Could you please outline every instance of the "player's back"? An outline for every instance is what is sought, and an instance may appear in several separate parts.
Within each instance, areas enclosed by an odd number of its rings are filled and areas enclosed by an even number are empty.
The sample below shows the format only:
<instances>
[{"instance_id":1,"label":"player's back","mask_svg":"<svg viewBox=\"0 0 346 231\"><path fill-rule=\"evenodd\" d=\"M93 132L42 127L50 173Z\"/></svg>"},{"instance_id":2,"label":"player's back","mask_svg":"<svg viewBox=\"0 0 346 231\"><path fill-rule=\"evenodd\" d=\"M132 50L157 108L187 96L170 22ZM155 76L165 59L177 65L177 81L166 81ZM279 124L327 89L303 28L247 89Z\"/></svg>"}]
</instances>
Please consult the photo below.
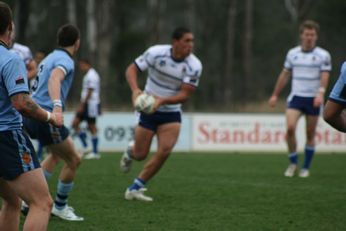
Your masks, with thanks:
<instances>
[{"instance_id":1,"label":"player's back","mask_svg":"<svg viewBox=\"0 0 346 231\"><path fill-rule=\"evenodd\" d=\"M21 92L28 92L27 83L24 64L16 54L12 53L2 44L0 46L0 71L1 75L0 82L0 131L15 129L20 129L22 125L22 118L18 111L14 109L11 103L10 97L15 94Z\"/></svg>"},{"instance_id":2,"label":"player's back","mask_svg":"<svg viewBox=\"0 0 346 231\"><path fill-rule=\"evenodd\" d=\"M56 49L49 54L46 58L42 60L39 66L39 71L35 81L32 88L33 90L32 98L42 107L48 110L52 110L53 108L48 90L48 83L51 76L52 72L55 68L58 68L64 72L65 76L64 81L61 82L61 98L64 108L64 103L72 83L74 74L74 62L71 56L66 50L62 49Z\"/></svg>"},{"instance_id":3,"label":"player's back","mask_svg":"<svg viewBox=\"0 0 346 231\"><path fill-rule=\"evenodd\" d=\"M90 68L83 78L83 83L81 95L81 99L84 100L86 97L88 93L88 89L93 89L92 95L91 96L89 100L89 102L99 103L100 101L100 77L96 70L94 68Z\"/></svg>"}]
</instances>

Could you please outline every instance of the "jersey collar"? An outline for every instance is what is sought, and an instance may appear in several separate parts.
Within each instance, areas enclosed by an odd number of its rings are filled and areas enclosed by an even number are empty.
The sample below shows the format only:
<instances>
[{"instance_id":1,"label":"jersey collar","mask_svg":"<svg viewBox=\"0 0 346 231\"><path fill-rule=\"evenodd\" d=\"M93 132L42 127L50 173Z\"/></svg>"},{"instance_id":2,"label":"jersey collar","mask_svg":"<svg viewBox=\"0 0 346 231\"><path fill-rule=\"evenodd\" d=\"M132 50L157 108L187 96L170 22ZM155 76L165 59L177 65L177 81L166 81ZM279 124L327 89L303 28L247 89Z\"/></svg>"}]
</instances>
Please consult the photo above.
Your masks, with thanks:
<instances>
[{"instance_id":1,"label":"jersey collar","mask_svg":"<svg viewBox=\"0 0 346 231\"><path fill-rule=\"evenodd\" d=\"M181 62L182 62L186 59L185 58L181 59L177 59L173 57L173 51L171 47L170 50L170 55L172 60L178 63Z\"/></svg>"},{"instance_id":2,"label":"jersey collar","mask_svg":"<svg viewBox=\"0 0 346 231\"><path fill-rule=\"evenodd\" d=\"M301 45L301 51L304 53L309 53L313 52L316 47L316 46L309 50L303 50L303 48Z\"/></svg>"},{"instance_id":3,"label":"jersey collar","mask_svg":"<svg viewBox=\"0 0 346 231\"><path fill-rule=\"evenodd\" d=\"M59 47L55 49L58 50L59 50L67 53L71 59L73 59L72 55L66 50L63 48Z\"/></svg>"},{"instance_id":4,"label":"jersey collar","mask_svg":"<svg viewBox=\"0 0 346 231\"><path fill-rule=\"evenodd\" d=\"M6 47L4 48L9 49L8 45L4 42L5 41L0 40L0 45Z\"/></svg>"}]
</instances>

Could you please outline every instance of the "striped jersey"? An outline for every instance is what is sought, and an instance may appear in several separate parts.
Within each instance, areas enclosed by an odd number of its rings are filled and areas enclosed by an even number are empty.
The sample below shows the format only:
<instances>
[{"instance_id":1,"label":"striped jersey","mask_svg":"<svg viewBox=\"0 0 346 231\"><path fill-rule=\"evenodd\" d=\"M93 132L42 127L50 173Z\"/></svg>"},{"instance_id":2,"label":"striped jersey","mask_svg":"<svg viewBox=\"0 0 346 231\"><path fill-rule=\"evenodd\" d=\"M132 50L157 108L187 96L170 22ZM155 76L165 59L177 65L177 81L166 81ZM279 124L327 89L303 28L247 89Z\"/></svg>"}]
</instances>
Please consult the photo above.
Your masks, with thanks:
<instances>
[{"instance_id":1,"label":"striped jersey","mask_svg":"<svg viewBox=\"0 0 346 231\"><path fill-rule=\"evenodd\" d=\"M199 59L192 53L183 60L175 60L172 56L172 45L155 45L146 50L146 51L134 61L140 71L148 70L148 75L145 86L145 92L160 97L167 97L176 95L180 89L182 84L189 84L196 87L198 86L202 70L202 65ZM163 105L158 108L158 111L169 112L181 110L181 104L171 104L169 105Z\"/></svg>"},{"instance_id":2,"label":"striped jersey","mask_svg":"<svg viewBox=\"0 0 346 231\"><path fill-rule=\"evenodd\" d=\"M284 68L291 71L292 78L291 93L289 97L291 97L294 95L305 97L314 97L318 94L318 90L320 86L320 73L324 71L331 71L331 58L329 52L319 47L315 47L312 51L304 52L300 45L288 51L284 65Z\"/></svg>"},{"instance_id":3,"label":"striped jersey","mask_svg":"<svg viewBox=\"0 0 346 231\"><path fill-rule=\"evenodd\" d=\"M87 95L88 91L88 89L93 89L92 94L88 102L91 103L96 103L96 104L100 103L100 78L98 74L94 68L90 68L83 78L83 82L81 96L81 100L84 101Z\"/></svg>"},{"instance_id":4,"label":"striped jersey","mask_svg":"<svg viewBox=\"0 0 346 231\"><path fill-rule=\"evenodd\" d=\"M55 68L59 68L64 72L65 76L64 80L61 83L60 95L60 99L62 102L64 108L65 101L72 83L74 75L74 62L70 54L64 49L58 48L52 52L45 58L41 62L38 68L39 69L38 74L36 78L32 87L33 92L31 97L43 108L52 111L53 109L53 103L51 100L48 90L48 82L52 72Z\"/></svg>"},{"instance_id":5,"label":"striped jersey","mask_svg":"<svg viewBox=\"0 0 346 231\"><path fill-rule=\"evenodd\" d=\"M10 97L16 94L24 92L25 93L29 93L26 71L25 66L22 60L16 55L9 51L7 47L2 43L0 42L0 102L0 131L12 130L17 129L21 129L22 125L22 118L20 114L12 105Z\"/></svg>"}]
</instances>

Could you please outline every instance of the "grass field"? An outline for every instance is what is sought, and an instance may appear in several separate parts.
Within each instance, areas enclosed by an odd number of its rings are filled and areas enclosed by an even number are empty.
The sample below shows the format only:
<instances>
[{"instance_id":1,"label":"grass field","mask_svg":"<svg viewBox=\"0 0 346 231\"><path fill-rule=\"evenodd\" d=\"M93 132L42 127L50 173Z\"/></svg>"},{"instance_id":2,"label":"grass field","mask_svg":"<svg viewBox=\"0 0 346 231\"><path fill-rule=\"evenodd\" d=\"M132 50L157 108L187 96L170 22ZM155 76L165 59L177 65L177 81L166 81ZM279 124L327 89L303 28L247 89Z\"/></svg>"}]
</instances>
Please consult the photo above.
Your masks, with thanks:
<instances>
[{"instance_id":1,"label":"grass field","mask_svg":"<svg viewBox=\"0 0 346 231\"><path fill-rule=\"evenodd\" d=\"M283 177L283 172L287 165L287 161L284 154L270 154L266 155L252 154L190 154L174 153L159 174L147 185L149 190L147 194L154 197L154 202L148 203L133 201L124 201L123 196L126 187L132 182L143 164L134 162L133 171L125 175L119 172L118 164L121 154L104 154L100 160L85 160L80 168L74 190L70 197L69 203L75 208L78 214L85 217L85 222L67 222L52 216L49 226L49 230L75 231L80 230L85 231L89 230L102 231L106 230L127 231L220 231L239 230L243 231L294 230L309 230L313 231L324 230L330 231L339 230L346 230L346 199L346 155L317 155L314 160L310 178L306 179ZM51 191L55 191L57 173L50 181Z\"/></svg>"}]
</instances>

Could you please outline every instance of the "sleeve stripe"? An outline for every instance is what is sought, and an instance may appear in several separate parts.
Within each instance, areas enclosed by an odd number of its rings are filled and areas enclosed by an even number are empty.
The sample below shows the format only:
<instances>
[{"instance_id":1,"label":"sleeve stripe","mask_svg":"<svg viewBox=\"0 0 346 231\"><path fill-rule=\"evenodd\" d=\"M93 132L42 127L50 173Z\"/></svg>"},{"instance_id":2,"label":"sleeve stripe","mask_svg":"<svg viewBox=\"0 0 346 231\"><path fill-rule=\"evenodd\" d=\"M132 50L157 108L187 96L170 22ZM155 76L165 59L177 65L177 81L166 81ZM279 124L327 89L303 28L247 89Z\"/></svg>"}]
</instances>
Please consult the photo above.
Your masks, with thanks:
<instances>
[{"instance_id":1,"label":"sleeve stripe","mask_svg":"<svg viewBox=\"0 0 346 231\"><path fill-rule=\"evenodd\" d=\"M143 72L139 66L136 62L135 60L134 63L137 68L140 72Z\"/></svg>"},{"instance_id":2,"label":"sleeve stripe","mask_svg":"<svg viewBox=\"0 0 346 231\"><path fill-rule=\"evenodd\" d=\"M29 94L29 92L24 90L16 92L13 92L8 96L11 97L17 94L24 93Z\"/></svg>"},{"instance_id":3,"label":"sleeve stripe","mask_svg":"<svg viewBox=\"0 0 346 231\"><path fill-rule=\"evenodd\" d=\"M55 67L61 69L64 73L65 76L67 73L67 72L66 68L60 65L60 66Z\"/></svg>"}]
</instances>

